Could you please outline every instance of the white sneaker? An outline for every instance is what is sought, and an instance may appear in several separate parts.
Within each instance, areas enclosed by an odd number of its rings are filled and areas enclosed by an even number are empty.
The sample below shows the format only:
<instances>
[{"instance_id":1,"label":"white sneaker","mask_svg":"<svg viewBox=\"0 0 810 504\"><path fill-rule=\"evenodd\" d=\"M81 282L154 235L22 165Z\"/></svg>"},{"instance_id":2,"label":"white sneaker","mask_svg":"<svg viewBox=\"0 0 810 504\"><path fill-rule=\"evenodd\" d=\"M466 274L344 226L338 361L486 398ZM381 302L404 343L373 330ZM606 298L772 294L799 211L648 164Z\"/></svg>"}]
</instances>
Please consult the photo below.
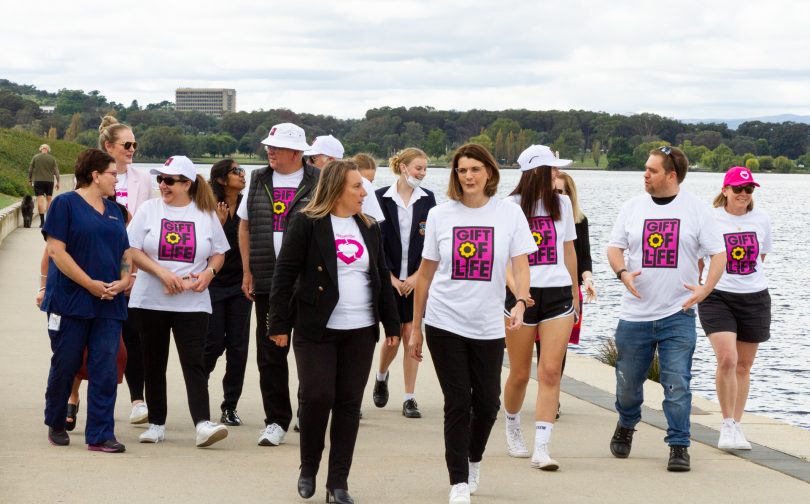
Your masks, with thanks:
<instances>
[{"instance_id":1,"label":"white sneaker","mask_svg":"<svg viewBox=\"0 0 810 504\"><path fill-rule=\"evenodd\" d=\"M449 495L449 504L471 504L470 491L469 487L467 483L460 483L452 486Z\"/></svg>"},{"instance_id":2,"label":"white sneaker","mask_svg":"<svg viewBox=\"0 0 810 504\"><path fill-rule=\"evenodd\" d=\"M474 494L477 490L479 486L480 474L480 468L481 462L469 462L468 484L469 492L470 494Z\"/></svg>"},{"instance_id":3,"label":"white sneaker","mask_svg":"<svg viewBox=\"0 0 810 504\"><path fill-rule=\"evenodd\" d=\"M156 443L161 442L165 440L165 425L150 424L148 429L139 436L139 443Z\"/></svg>"},{"instance_id":4,"label":"white sneaker","mask_svg":"<svg viewBox=\"0 0 810 504\"><path fill-rule=\"evenodd\" d=\"M730 424L723 423L721 427L720 432L717 448L723 450L729 450L735 448L735 428L734 424L728 425Z\"/></svg>"},{"instance_id":5,"label":"white sneaker","mask_svg":"<svg viewBox=\"0 0 810 504\"><path fill-rule=\"evenodd\" d=\"M507 451L509 456L519 458L528 458L530 455L524 441L520 427L512 429L506 426L506 431Z\"/></svg>"},{"instance_id":6,"label":"white sneaker","mask_svg":"<svg viewBox=\"0 0 810 504\"><path fill-rule=\"evenodd\" d=\"M207 447L227 437L228 435L228 430L225 425L217 424L210 421L201 421L196 426L196 447Z\"/></svg>"},{"instance_id":7,"label":"white sneaker","mask_svg":"<svg viewBox=\"0 0 810 504\"><path fill-rule=\"evenodd\" d=\"M737 423L734 428L733 441L733 448L739 450L751 450L752 446L747 440L741 429L741 424Z\"/></svg>"},{"instance_id":8,"label":"white sneaker","mask_svg":"<svg viewBox=\"0 0 810 504\"><path fill-rule=\"evenodd\" d=\"M547 444L537 445L536 443L531 461L531 466L546 471L556 471L559 467L558 462L550 457Z\"/></svg>"},{"instance_id":9,"label":"white sneaker","mask_svg":"<svg viewBox=\"0 0 810 504\"><path fill-rule=\"evenodd\" d=\"M274 423L269 425L262 431L258 440L258 445L263 446L277 446L284 443L284 439L287 432L278 425L279 424Z\"/></svg>"},{"instance_id":10,"label":"white sneaker","mask_svg":"<svg viewBox=\"0 0 810 504\"><path fill-rule=\"evenodd\" d=\"M132 424L142 424L148 422L148 409L146 403L142 402L138 403L134 404L133 403L131 413L129 417L129 422Z\"/></svg>"}]
</instances>

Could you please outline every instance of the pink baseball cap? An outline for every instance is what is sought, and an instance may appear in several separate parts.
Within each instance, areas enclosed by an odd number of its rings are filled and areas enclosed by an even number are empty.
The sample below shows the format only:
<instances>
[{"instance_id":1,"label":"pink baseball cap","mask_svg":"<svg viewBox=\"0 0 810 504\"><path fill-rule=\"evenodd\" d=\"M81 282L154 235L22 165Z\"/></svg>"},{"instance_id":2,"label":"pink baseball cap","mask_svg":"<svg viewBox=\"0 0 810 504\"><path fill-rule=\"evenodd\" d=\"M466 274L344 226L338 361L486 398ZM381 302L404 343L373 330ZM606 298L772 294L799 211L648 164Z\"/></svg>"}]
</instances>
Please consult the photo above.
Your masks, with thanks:
<instances>
[{"instance_id":1,"label":"pink baseball cap","mask_svg":"<svg viewBox=\"0 0 810 504\"><path fill-rule=\"evenodd\" d=\"M752 185L760 188L760 184L756 183L751 172L747 167L736 166L730 168L726 173L723 182L723 186L731 186Z\"/></svg>"}]
</instances>

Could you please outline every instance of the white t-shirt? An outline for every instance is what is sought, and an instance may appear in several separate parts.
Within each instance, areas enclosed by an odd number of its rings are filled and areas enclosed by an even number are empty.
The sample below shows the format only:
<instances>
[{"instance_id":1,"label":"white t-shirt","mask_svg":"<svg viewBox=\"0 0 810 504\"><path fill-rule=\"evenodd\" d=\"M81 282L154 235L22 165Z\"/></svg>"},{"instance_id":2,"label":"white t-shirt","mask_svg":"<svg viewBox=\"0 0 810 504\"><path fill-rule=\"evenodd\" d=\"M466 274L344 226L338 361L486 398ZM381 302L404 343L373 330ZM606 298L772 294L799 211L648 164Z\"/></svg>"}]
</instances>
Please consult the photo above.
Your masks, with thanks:
<instances>
[{"instance_id":1,"label":"white t-shirt","mask_svg":"<svg viewBox=\"0 0 810 504\"><path fill-rule=\"evenodd\" d=\"M722 235L727 257L727 262L725 270L716 286L718 290L734 293L750 293L762 291L768 288L767 281L764 274L761 255L772 252L772 245L771 222L769 216L763 211L755 209L741 216L732 215L722 207L714 209L719 231Z\"/></svg>"},{"instance_id":2,"label":"white t-shirt","mask_svg":"<svg viewBox=\"0 0 810 504\"><path fill-rule=\"evenodd\" d=\"M421 188L414 189L408 204L406 205L399 194L395 182L382 196L390 198L394 201L397 207L397 213L401 242L401 257L399 279L404 281L408 276L408 259L411 229L413 221L413 206L418 199L428 196Z\"/></svg>"},{"instance_id":3,"label":"white t-shirt","mask_svg":"<svg viewBox=\"0 0 810 504\"><path fill-rule=\"evenodd\" d=\"M337 260L338 288L339 296L338 302L327 323L326 328L340 330L364 328L375 325L369 273L370 264L369 253L359 228L353 217L342 218L330 215L334 235Z\"/></svg>"},{"instance_id":4,"label":"white t-shirt","mask_svg":"<svg viewBox=\"0 0 810 504\"><path fill-rule=\"evenodd\" d=\"M256 190L263 191L268 191L272 193L273 227L274 235L273 235L275 254L277 259L280 252L284 233L286 231L287 221L289 215L290 205L295 196L298 187L303 179L305 169L301 168L295 172L288 174L283 174L273 171L273 187L272 191L267 187L261 185ZM247 204L248 197L243 197L237 210L237 215L244 220L250 220Z\"/></svg>"},{"instance_id":5,"label":"white t-shirt","mask_svg":"<svg viewBox=\"0 0 810 504\"><path fill-rule=\"evenodd\" d=\"M532 237L527 220L518 205L492 196L487 204L479 208L469 208L457 201L448 201L431 209L427 219L422 257L439 263L429 290L425 319L426 324L472 339L489 340L505 337L503 314L506 286L506 267L511 258L536 251L537 247Z\"/></svg>"},{"instance_id":6,"label":"white t-shirt","mask_svg":"<svg viewBox=\"0 0 810 504\"><path fill-rule=\"evenodd\" d=\"M367 194L363 201L362 208L363 213L372 217L379 222L383 222L385 218L376 196L375 192L375 188L373 184L365 178L361 177L363 187L367 193Z\"/></svg>"},{"instance_id":7,"label":"white t-shirt","mask_svg":"<svg viewBox=\"0 0 810 504\"><path fill-rule=\"evenodd\" d=\"M557 221L552 221L542 202L538 200L533 216L528 222L536 245L536 251L529 255L529 261L531 276L531 287L539 288L572 286L572 279L564 261L564 243L576 239L576 233L572 205L568 196L560 194L561 218ZM507 200L511 201L520 206L520 195L508 196Z\"/></svg>"},{"instance_id":8,"label":"white t-shirt","mask_svg":"<svg viewBox=\"0 0 810 504\"><path fill-rule=\"evenodd\" d=\"M116 202L123 205L128 208L128 190L127 173L117 173L116 178L117 176L116 184L115 188L116 194L115 193Z\"/></svg>"},{"instance_id":9,"label":"white t-shirt","mask_svg":"<svg viewBox=\"0 0 810 504\"><path fill-rule=\"evenodd\" d=\"M657 205L648 194L641 195L626 202L620 212L610 237L609 246L626 249L626 269L630 272L642 271L634 280L634 284L641 298L637 298L625 289L623 294L620 318L627 321L651 321L663 319L680 311L682 304L691 296L691 291L685 288L683 284L698 285L698 259L706 255L713 255L725 251L710 205L686 191L681 190L674 200L665 205Z\"/></svg>"},{"instance_id":10,"label":"white t-shirt","mask_svg":"<svg viewBox=\"0 0 810 504\"><path fill-rule=\"evenodd\" d=\"M214 212L206 213L199 210L193 202L183 207L167 206L162 199L150 199L140 206L127 229L131 247L140 249L161 266L182 277L205 271L209 257L229 250L229 244L218 218ZM131 295L129 307L178 312L212 312L208 290L199 293L190 290L174 295L166 294L159 278L141 269L138 273Z\"/></svg>"}]
</instances>

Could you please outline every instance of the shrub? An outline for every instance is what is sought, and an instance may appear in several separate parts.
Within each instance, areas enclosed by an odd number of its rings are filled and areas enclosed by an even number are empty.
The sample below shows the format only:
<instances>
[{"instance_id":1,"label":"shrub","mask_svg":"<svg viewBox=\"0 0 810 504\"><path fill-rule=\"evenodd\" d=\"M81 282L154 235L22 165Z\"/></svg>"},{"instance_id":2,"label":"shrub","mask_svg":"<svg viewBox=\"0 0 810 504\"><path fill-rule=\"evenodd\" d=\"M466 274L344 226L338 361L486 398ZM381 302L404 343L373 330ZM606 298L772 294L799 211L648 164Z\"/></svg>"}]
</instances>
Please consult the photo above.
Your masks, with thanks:
<instances>
[{"instance_id":1,"label":"shrub","mask_svg":"<svg viewBox=\"0 0 810 504\"><path fill-rule=\"evenodd\" d=\"M596 357L597 360L612 367L616 367L616 363L618 358L618 352L614 338L609 338L608 340L602 343L598 350ZM657 349L649 370L648 371L647 379L660 383L660 367Z\"/></svg>"}]
</instances>

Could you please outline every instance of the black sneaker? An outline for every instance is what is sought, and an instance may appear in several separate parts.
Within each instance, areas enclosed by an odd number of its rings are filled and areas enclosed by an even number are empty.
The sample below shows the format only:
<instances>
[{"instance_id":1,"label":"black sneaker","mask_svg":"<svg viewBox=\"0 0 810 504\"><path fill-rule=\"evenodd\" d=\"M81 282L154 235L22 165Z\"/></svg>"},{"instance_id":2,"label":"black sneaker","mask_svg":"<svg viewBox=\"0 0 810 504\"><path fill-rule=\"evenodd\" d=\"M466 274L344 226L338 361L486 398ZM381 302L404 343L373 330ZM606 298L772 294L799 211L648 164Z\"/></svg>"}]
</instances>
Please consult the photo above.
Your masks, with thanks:
<instances>
[{"instance_id":1,"label":"black sneaker","mask_svg":"<svg viewBox=\"0 0 810 504\"><path fill-rule=\"evenodd\" d=\"M242 426L242 421L235 410L226 409L222 413L220 423L229 426Z\"/></svg>"},{"instance_id":2,"label":"black sneaker","mask_svg":"<svg viewBox=\"0 0 810 504\"><path fill-rule=\"evenodd\" d=\"M88 451L98 451L106 453L121 453L125 452L125 446L113 438L105 441L101 443L93 444L88 444Z\"/></svg>"},{"instance_id":3,"label":"black sneaker","mask_svg":"<svg viewBox=\"0 0 810 504\"><path fill-rule=\"evenodd\" d=\"M408 400L404 401L402 409L402 414L407 418L421 418L421 414L418 408L417 402L413 399Z\"/></svg>"},{"instance_id":4,"label":"black sneaker","mask_svg":"<svg viewBox=\"0 0 810 504\"><path fill-rule=\"evenodd\" d=\"M385 380L381 381L375 379L375 384L373 392L373 401L376 407L381 408L385 407L389 399L388 380L391 373L387 373Z\"/></svg>"},{"instance_id":5,"label":"black sneaker","mask_svg":"<svg viewBox=\"0 0 810 504\"><path fill-rule=\"evenodd\" d=\"M58 431L49 426L48 431L48 440L52 445L59 446L68 446L70 443L70 439L68 434L66 430Z\"/></svg>"},{"instance_id":6,"label":"black sneaker","mask_svg":"<svg viewBox=\"0 0 810 504\"><path fill-rule=\"evenodd\" d=\"M622 427L618 422L610 443L610 450L613 455L618 458L627 458L630 453L632 444L633 436L635 429L630 429Z\"/></svg>"},{"instance_id":7,"label":"black sneaker","mask_svg":"<svg viewBox=\"0 0 810 504\"><path fill-rule=\"evenodd\" d=\"M688 453L688 449L686 446L678 445L672 445L670 448L670 452L667 470L673 472L686 472L690 471L690 457Z\"/></svg>"}]
</instances>

